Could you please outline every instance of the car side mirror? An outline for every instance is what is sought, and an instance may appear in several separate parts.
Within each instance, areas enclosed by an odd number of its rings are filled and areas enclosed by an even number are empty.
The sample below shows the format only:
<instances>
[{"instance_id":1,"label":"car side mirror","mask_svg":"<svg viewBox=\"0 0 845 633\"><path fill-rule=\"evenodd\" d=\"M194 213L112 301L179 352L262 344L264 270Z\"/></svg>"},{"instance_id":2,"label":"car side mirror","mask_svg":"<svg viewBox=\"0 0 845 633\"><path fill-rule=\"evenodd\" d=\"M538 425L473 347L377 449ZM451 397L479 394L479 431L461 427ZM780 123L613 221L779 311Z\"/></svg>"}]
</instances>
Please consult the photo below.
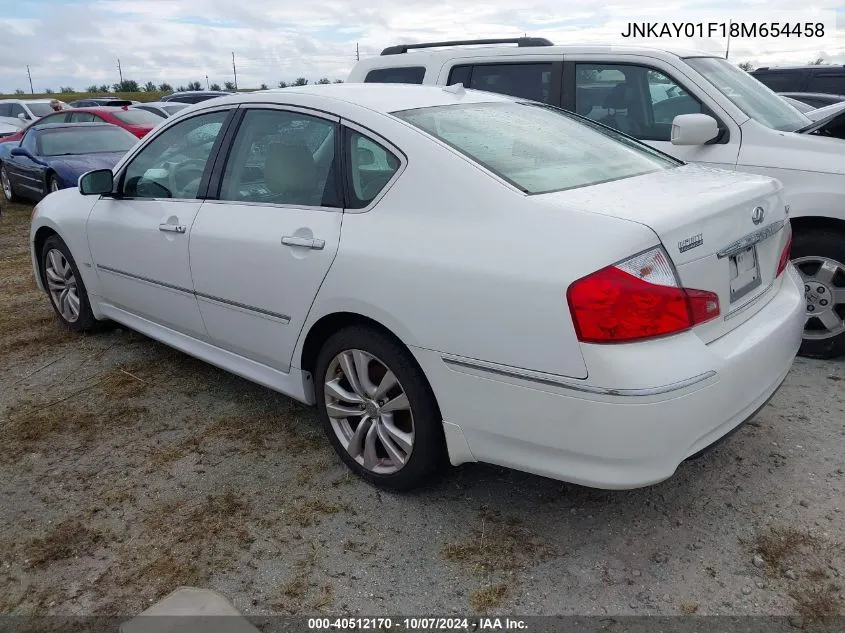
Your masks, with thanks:
<instances>
[{"instance_id":1,"label":"car side mirror","mask_svg":"<svg viewBox=\"0 0 845 633\"><path fill-rule=\"evenodd\" d=\"M80 176L78 183L79 192L83 195L108 195L112 193L114 184L113 175L111 169L100 169L87 172Z\"/></svg>"},{"instance_id":2,"label":"car side mirror","mask_svg":"<svg viewBox=\"0 0 845 633\"><path fill-rule=\"evenodd\" d=\"M695 113L689 114L678 115L673 119L671 134L671 141L673 145L689 146L694 145L702 145L718 137L719 133L718 122L712 117L706 114Z\"/></svg>"},{"instance_id":3,"label":"car side mirror","mask_svg":"<svg viewBox=\"0 0 845 633\"><path fill-rule=\"evenodd\" d=\"M16 117L22 121L26 121L30 120L31 116L30 118L26 113L19 113Z\"/></svg>"},{"instance_id":4,"label":"car side mirror","mask_svg":"<svg viewBox=\"0 0 845 633\"><path fill-rule=\"evenodd\" d=\"M42 160L35 156L28 150L22 147L18 146L11 149L10 152L10 156L18 156L27 158L34 162L42 165L46 164Z\"/></svg>"}]
</instances>

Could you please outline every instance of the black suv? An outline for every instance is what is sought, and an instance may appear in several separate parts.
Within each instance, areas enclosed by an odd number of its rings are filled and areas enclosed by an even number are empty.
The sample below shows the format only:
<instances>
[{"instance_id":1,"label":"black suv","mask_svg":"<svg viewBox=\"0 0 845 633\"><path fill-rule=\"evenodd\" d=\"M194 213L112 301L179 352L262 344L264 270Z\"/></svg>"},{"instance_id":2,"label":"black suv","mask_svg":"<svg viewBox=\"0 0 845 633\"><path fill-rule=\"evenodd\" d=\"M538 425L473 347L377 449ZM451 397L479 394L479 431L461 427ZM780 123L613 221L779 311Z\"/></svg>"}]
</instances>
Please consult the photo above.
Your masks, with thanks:
<instances>
[{"instance_id":1,"label":"black suv","mask_svg":"<svg viewBox=\"0 0 845 633\"><path fill-rule=\"evenodd\" d=\"M820 93L841 95L845 93L845 66L837 65L812 65L800 67L763 67L749 73L772 90L779 93L789 92L800 93Z\"/></svg>"}]
</instances>

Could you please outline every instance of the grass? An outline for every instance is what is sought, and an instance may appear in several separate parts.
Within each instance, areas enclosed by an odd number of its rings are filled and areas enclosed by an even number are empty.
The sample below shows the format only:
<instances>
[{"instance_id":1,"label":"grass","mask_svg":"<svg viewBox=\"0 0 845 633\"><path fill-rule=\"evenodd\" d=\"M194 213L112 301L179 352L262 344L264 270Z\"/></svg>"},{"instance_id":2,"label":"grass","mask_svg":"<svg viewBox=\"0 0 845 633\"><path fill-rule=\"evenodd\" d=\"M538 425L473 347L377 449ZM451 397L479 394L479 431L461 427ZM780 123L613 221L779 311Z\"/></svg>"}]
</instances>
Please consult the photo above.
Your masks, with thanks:
<instances>
[{"instance_id":1,"label":"grass","mask_svg":"<svg viewBox=\"0 0 845 633\"><path fill-rule=\"evenodd\" d=\"M345 504L332 504L320 499L310 499L294 502L289 511L288 515L292 523L302 528L314 526L319 524L323 516L340 513L342 511L351 511L351 507Z\"/></svg>"},{"instance_id":2,"label":"grass","mask_svg":"<svg viewBox=\"0 0 845 633\"><path fill-rule=\"evenodd\" d=\"M682 614L687 616L696 614L699 607L698 603L691 601L682 601L680 607Z\"/></svg>"},{"instance_id":3,"label":"grass","mask_svg":"<svg viewBox=\"0 0 845 633\"><path fill-rule=\"evenodd\" d=\"M480 526L472 529L467 538L455 542L443 544L441 554L446 561L460 565L475 572L510 571L544 559L552 554L552 550L543 544L528 530L520 526L517 518L504 519L498 514L482 508L479 514Z\"/></svg>"},{"instance_id":4,"label":"grass","mask_svg":"<svg viewBox=\"0 0 845 633\"><path fill-rule=\"evenodd\" d=\"M103 534L98 530L87 527L79 519L73 518L63 521L51 527L43 536L31 538L24 546L25 554L30 566L37 567L83 555L90 555L95 547L103 541Z\"/></svg>"},{"instance_id":5,"label":"grass","mask_svg":"<svg viewBox=\"0 0 845 633\"><path fill-rule=\"evenodd\" d=\"M763 558L766 563L768 572L775 576L790 563L795 562L802 553L809 549L814 549L820 545L819 539L806 532L800 531L793 528L777 528L773 527L756 535L754 542L754 548Z\"/></svg>"},{"instance_id":6,"label":"grass","mask_svg":"<svg viewBox=\"0 0 845 633\"><path fill-rule=\"evenodd\" d=\"M493 608L500 606L506 597L508 592L508 586L501 584L490 585L474 590L470 593L469 600L470 606L474 611L484 613Z\"/></svg>"},{"instance_id":7,"label":"grass","mask_svg":"<svg viewBox=\"0 0 845 633\"><path fill-rule=\"evenodd\" d=\"M790 592L790 596L795 600L795 606L797 613L809 621L817 622L832 619L845 613L845 605L840 595L840 589L837 585L831 583L827 584L815 584L797 589Z\"/></svg>"}]
</instances>

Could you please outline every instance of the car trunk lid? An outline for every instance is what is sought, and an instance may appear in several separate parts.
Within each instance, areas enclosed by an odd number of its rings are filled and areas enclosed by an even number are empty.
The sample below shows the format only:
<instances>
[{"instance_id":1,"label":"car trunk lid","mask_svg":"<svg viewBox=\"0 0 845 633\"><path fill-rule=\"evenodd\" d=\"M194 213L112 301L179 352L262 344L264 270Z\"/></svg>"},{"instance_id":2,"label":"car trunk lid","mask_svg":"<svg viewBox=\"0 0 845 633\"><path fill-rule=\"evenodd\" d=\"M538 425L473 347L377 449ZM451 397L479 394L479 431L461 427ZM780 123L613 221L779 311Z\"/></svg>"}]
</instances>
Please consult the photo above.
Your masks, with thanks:
<instances>
[{"instance_id":1,"label":"car trunk lid","mask_svg":"<svg viewBox=\"0 0 845 633\"><path fill-rule=\"evenodd\" d=\"M750 318L765 305L777 280L777 265L787 237L784 228L788 218L779 182L769 178L693 165L684 166L597 185L537 196L538 200L637 222L646 225L656 233L676 268L682 287L716 292L720 302L720 317L695 328L696 333L707 343L722 336ZM603 208L595 208L600 200Z\"/></svg>"}]
</instances>

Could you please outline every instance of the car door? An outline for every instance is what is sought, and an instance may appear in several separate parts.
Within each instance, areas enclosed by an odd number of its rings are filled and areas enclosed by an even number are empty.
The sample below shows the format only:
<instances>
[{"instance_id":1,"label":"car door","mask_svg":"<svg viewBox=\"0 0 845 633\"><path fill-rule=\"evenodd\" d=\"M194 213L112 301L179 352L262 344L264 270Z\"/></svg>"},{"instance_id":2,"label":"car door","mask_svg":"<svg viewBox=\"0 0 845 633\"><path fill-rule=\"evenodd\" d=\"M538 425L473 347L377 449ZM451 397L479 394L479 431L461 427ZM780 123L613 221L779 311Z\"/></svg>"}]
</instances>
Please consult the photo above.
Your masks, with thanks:
<instances>
[{"instance_id":1,"label":"car door","mask_svg":"<svg viewBox=\"0 0 845 633\"><path fill-rule=\"evenodd\" d=\"M741 135L739 128L716 104L711 104L704 91L672 67L657 60L647 63L640 61L604 61L602 56L567 57L564 67L564 107L640 140L659 150L685 161L705 163L721 168L734 169L738 158ZM720 138L707 144L694 146L673 145L670 140L674 116L703 112L717 119L721 132Z\"/></svg>"},{"instance_id":2,"label":"car door","mask_svg":"<svg viewBox=\"0 0 845 633\"><path fill-rule=\"evenodd\" d=\"M39 198L43 193L43 166L25 156L10 156L6 160L6 169L14 190L29 198ZM34 156L38 155L37 131L30 129L24 135L19 146Z\"/></svg>"},{"instance_id":3,"label":"car door","mask_svg":"<svg viewBox=\"0 0 845 633\"><path fill-rule=\"evenodd\" d=\"M88 241L105 302L119 309L184 334L204 339L205 331L192 287L188 243L190 230L200 206L212 161L234 107L225 107L199 113L161 130L122 166L116 177L116 195L98 199L87 220Z\"/></svg>"},{"instance_id":4,"label":"car door","mask_svg":"<svg viewBox=\"0 0 845 633\"><path fill-rule=\"evenodd\" d=\"M342 207L338 176L338 118L305 109L261 105L241 108L240 121L227 159L213 170L220 175L216 188L212 186L191 230L190 257L194 288L206 329L214 345L281 371L288 371L293 349L314 298L337 252L342 218Z\"/></svg>"}]
</instances>

